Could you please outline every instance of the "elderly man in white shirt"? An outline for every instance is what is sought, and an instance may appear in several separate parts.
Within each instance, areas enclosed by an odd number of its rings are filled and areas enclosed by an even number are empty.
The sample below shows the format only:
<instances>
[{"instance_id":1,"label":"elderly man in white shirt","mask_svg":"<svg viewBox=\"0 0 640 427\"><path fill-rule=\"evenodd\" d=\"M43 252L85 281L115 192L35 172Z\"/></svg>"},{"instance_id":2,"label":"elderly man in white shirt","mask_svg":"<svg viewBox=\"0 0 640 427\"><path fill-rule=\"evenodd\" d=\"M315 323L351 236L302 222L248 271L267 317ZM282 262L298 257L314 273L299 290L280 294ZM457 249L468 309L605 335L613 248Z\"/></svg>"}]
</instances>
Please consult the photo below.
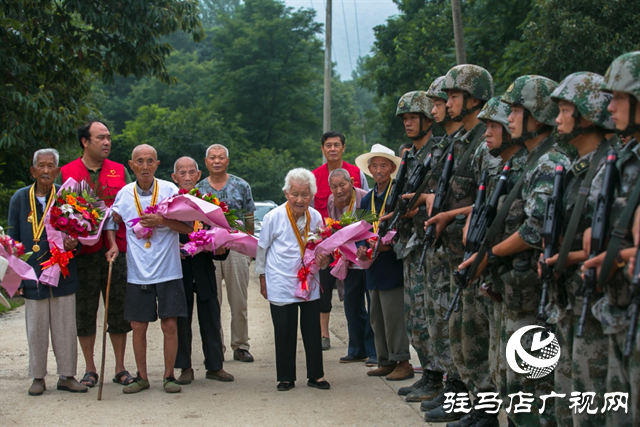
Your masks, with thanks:
<instances>
[{"instance_id":1,"label":"elderly man in white shirt","mask_svg":"<svg viewBox=\"0 0 640 427\"><path fill-rule=\"evenodd\" d=\"M324 378L320 329L319 304L319 287L318 274L308 275L307 280L310 291L307 300L296 297L296 291L301 285L299 273L304 266L303 257L309 232L314 231L323 225L322 217L315 209L308 207L317 190L314 174L305 169L299 168L289 171L285 179L284 191L287 201L267 214L263 220L256 258L256 271L260 276L261 293L270 303L275 338L278 391L287 391L296 386L296 354L298 311L300 311L300 325L306 356L308 386L320 389L329 389L330 385ZM329 261L328 255L316 255L316 263L325 268Z\"/></svg>"},{"instance_id":2,"label":"elderly man in white shirt","mask_svg":"<svg viewBox=\"0 0 640 427\"><path fill-rule=\"evenodd\" d=\"M164 390L169 393L176 393L182 391L174 376L174 365L178 347L177 328L177 317L187 317L186 299L182 279L182 271L180 257L179 233L191 233L191 227L183 222L166 219L157 214L145 213L145 209L158 203L178 193L178 188L172 183L154 178L154 174L159 164L156 151L153 147L143 144L134 148L129 165L138 179L124 187L118 192L112 208L116 222L127 226L127 262L128 270L124 317L131 322L133 333L133 346L138 372L136 380L122 389L125 394L137 393L150 387L147 374L146 353L146 334L149 322L153 322L160 316L164 340ZM141 239L136 238L130 221L140 217L140 224L151 229L151 235ZM117 245L112 245L107 254L107 259L114 259L118 254ZM109 229L107 233L115 235L115 231Z\"/></svg>"}]
</instances>

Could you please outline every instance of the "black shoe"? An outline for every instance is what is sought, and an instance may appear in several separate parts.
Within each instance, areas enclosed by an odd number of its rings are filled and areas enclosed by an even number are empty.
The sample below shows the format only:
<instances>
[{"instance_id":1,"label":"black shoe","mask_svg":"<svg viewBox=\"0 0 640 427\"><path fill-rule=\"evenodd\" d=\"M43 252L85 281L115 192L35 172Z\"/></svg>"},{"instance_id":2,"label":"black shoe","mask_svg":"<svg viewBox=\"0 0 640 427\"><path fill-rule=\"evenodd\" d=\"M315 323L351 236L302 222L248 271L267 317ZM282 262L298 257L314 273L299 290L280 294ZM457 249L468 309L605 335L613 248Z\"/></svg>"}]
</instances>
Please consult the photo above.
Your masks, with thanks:
<instances>
[{"instance_id":1,"label":"black shoe","mask_svg":"<svg viewBox=\"0 0 640 427\"><path fill-rule=\"evenodd\" d=\"M309 379L307 383L308 386L324 390L326 390L330 389L330 384L325 380L319 381L311 379Z\"/></svg>"},{"instance_id":2,"label":"black shoe","mask_svg":"<svg viewBox=\"0 0 640 427\"><path fill-rule=\"evenodd\" d=\"M446 398L445 393L461 393L468 392L468 390L462 381L455 379L448 379L445 383L444 389L432 400L425 401L421 402L420 409L421 411L426 412L430 411L439 407L445 402Z\"/></svg>"},{"instance_id":3,"label":"black shoe","mask_svg":"<svg viewBox=\"0 0 640 427\"><path fill-rule=\"evenodd\" d=\"M447 423L445 427L499 427L500 425L498 419L497 414L489 414L483 411L472 410L458 421L453 423Z\"/></svg>"},{"instance_id":4,"label":"black shoe","mask_svg":"<svg viewBox=\"0 0 640 427\"><path fill-rule=\"evenodd\" d=\"M241 349L237 349L233 352L233 356L234 360L238 360L242 362L254 362L254 358L253 357L249 352L248 350Z\"/></svg>"},{"instance_id":5,"label":"black shoe","mask_svg":"<svg viewBox=\"0 0 640 427\"><path fill-rule=\"evenodd\" d=\"M277 386L277 391L288 391L295 387L295 382L279 382Z\"/></svg>"},{"instance_id":6,"label":"black shoe","mask_svg":"<svg viewBox=\"0 0 640 427\"><path fill-rule=\"evenodd\" d=\"M442 372L432 371L428 370L423 373L425 381L421 387L416 389L406 396L406 402L420 402L434 399L444 387L442 380L443 374Z\"/></svg>"},{"instance_id":7,"label":"black shoe","mask_svg":"<svg viewBox=\"0 0 640 427\"><path fill-rule=\"evenodd\" d=\"M401 387L398 391L398 395L402 396L406 396L418 388L422 387L425 381L425 377L424 372L422 376L418 381L415 382L410 386Z\"/></svg>"},{"instance_id":8,"label":"black shoe","mask_svg":"<svg viewBox=\"0 0 640 427\"><path fill-rule=\"evenodd\" d=\"M453 412L453 408L449 408L449 412L445 411L444 406L440 406L436 408L425 413L425 417L424 418L426 422L435 423L447 422L452 421L460 420L466 414L463 412Z\"/></svg>"}]
</instances>

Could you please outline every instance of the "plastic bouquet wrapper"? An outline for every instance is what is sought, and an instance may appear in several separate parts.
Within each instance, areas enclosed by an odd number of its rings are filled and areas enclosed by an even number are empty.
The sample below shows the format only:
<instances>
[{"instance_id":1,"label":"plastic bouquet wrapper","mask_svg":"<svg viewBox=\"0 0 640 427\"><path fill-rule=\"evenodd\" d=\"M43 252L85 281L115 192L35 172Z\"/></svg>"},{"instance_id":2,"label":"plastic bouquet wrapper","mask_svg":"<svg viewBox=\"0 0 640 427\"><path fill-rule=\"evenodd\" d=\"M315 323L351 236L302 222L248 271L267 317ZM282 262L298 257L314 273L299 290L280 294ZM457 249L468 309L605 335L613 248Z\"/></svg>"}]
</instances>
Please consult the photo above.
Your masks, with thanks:
<instances>
[{"instance_id":1,"label":"plastic bouquet wrapper","mask_svg":"<svg viewBox=\"0 0 640 427\"><path fill-rule=\"evenodd\" d=\"M11 298L20 286L22 280L32 280L37 281L38 279L32 267L25 261L31 256L32 252L25 253L24 246L20 243L7 236L0 230L0 258L2 258L0 265L0 278L1 284L7 291Z\"/></svg>"},{"instance_id":2,"label":"plastic bouquet wrapper","mask_svg":"<svg viewBox=\"0 0 640 427\"><path fill-rule=\"evenodd\" d=\"M304 258L305 265L314 265L315 271L320 268L314 263L316 253L333 255L335 259L331 266L331 274L342 281L346 276L351 262L360 266L362 262L356 256L357 249L356 242L374 237L377 235L370 231L372 227L371 223L377 218L368 211L362 210L353 215L344 214L340 221L335 221L327 217L325 227L309 236ZM356 223L353 218L359 218Z\"/></svg>"},{"instance_id":3,"label":"plastic bouquet wrapper","mask_svg":"<svg viewBox=\"0 0 640 427\"><path fill-rule=\"evenodd\" d=\"M103 200L99 199L95 192L87 182L83 181L79 183L72 178L68 178L58 191L56 200L47 213L45 220L45 227L50 248L51 258L42 263L42 273L40 277L40 282L57 288L61 272L65 278L69 273L67 267L69 262L73 257L73 253L64 251L64 238L69 237L79 240L83 245L95 245L101 237L101 233L105 218L109 215L110 209L106 205Z\"/></svg>"},{"instance_id":4,"label":"plastic bouquet wrapper","mask_svg":"<svg viewBox=\"0 0 640 427\"><path fill-rule=\"evenodd\" d=\"M203 251L208 251L212 252L216 249L223 246L242 254L250 257L255 258L257 248L258 240L255 236L236 230L228 230L220 228L213 228L209 230L201 230L193 232L189 235L190 242L186 243L182 248L188 255L192 256Z\"/></svg>"}]
</instances>

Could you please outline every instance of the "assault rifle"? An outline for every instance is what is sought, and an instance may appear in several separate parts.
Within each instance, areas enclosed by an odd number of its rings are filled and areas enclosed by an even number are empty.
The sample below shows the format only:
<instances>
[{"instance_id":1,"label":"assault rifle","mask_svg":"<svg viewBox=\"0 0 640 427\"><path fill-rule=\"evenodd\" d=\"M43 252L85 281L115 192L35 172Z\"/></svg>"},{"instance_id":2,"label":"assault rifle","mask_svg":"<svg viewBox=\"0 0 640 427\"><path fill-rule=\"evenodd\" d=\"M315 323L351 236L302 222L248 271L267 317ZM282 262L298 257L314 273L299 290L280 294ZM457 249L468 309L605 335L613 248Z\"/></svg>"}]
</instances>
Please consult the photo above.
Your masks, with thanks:
<instances>
[{"instance_id":1,"label":"assault rifle","mask_svg":"<svg viewBox=\"0 0 640 427\"><path fill-rule=\"evenodd\" d=\"M449 186L449 181L453 172L454 162L454 148L455 144L452 142L446 156L447 156L443 166L443 170L438 182L432 207L429 219L433 217L439 213L443 207ZM423 241L423 248L419 263L418 265L422 266L423 265L428 248L433 245L435 240L436 228L435 223L427 227Z\"/></svg>"},{"instance_id":2,"label":"assault rifle","mask_svg":"<svg viewBox=\"0 0 640 427\"><path fill-rule=\"evenodd\" d=\"M564 179L565 171L562 164L557 164L555 171L555 175L552 195L546 202L543 230L542 234L544 245L543 259L539 261L542 274L542 291L537 314L538 320L545 320L545 309L549 285L555 281L553 269L545 261L557 253L563 221L563 205Z\"/></svg>"},{"instance_id":3,"label":"assault rifle","mask_svg":"<svg viewBox=\"0 0 640 427\"><path fill-rule=\"evenodd\" d=\"M406 150L403 156L395 178L390 185L392 186L384 208L384 212L387 213L394 211L403 191L406 181L407 169L406 164L409 152ZM379 223L378 233L379 237L372 253L372 259L376 258L379 248L380 242L390 229L389 224L390 224L389 220L384 220Z\"/></svg>"},{"instance_id":4,"label":"assault rifle","mask_svg":"<svg viewBox=\"0 0 640 427\"><path fill-rule=\"evenodd\" d=\"M634 339L636 333L636 329L638 321L640 304L640 280L638 276L640 275L640 245L638 251L636 252L635 265L630 287L631 293L631 303L628 310L629 316L631 322L626 337L624 351L624 356L629 357L631 356Z\"/></svg>"},{"instance_id":5,"label":"assault rifle","mask_svg":"<svg viewBox=\"0 0 640 427\"><path fill-rule=\"evenodd\" d=\"M591 245L588 259L592 259L605 250L605 243L607 232L609 216L614 199L614 191L617 178L617 171L615 165L617 158L616 152L612 150L607 157L602 188L597 198L591 225ZM591 268L584 272L583 293L583 303L581 315L576 333L577 337L582 338L584 331L584 325L588 309L597 284L597 277L596 268Z\"/></svg>"},{"instance_id":6,"label":"assault rifle","mask_svg":"<svg viewBox=\"0 0 640 427\"><path fill-rule=\"evenodd\" d=\"M476 202L472 211L466 238L465 253L463 257L463 261L468 260L475 252L476 254L484 241L486 232L493 222L497 212L497 208L500 197L506 192L507 184L507 177L512 165L511 159L504 166L498 182L495 187L488 203L478 203L480 195L476 195ZM458 286L456 292L444 317L447 322L453 311L458 312L461 295L468 282L469 268L454 271L453 274ZM485 193L484 182L485 177L483 173L478 193ZM487 196L481 194L483 198Z\"/></svg>"},{"instance_id":7,"label":"assault rifle","mask_svg":"<svg viewBox=\"0 0 640 427\"><path fill-rule=\"evenodd\" d=\"M431 169L431 161L432 157L430 153L423 163L418 164L409 178L407 184L405 193L414 193L414 196L410 200L400 197L393 214L391 221L390 229L394 229L397 225L397 221L410 210L413 208L419 197L427 184L425 178L427 174Z\"/></svg>"}]
</instances>

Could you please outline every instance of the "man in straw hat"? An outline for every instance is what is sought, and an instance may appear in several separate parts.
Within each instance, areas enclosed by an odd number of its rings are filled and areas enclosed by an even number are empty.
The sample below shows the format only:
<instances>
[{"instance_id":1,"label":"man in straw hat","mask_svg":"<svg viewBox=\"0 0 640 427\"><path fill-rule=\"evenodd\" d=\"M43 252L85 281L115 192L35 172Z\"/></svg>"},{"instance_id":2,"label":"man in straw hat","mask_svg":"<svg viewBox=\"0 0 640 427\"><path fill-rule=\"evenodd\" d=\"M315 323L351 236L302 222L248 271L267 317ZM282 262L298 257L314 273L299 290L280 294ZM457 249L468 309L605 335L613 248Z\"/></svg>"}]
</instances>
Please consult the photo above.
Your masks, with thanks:
<instances>
[{"instance_id":1,"label":"man in straw hat","mask_svg":"<svg viewBox=\"0 0 640 427\"><path fill-rule=\"evenodd\" d=\"M378 367L368 372L368 376L386 376L386 380L402 380L414 377L413 367L409 364L410 355L408 338L405 328L404 316L403 261L397 258L391 246L380 244L378 255L366 272L366 285L370 295L370 320L375 339ZM359 156L355 162L359 169L374 179L375 187L361 200L360 209L369 209L380 216L384 215L384 207L391 188L391 179L395 177L401 159L395 156L393 151L379 144L374 144L370 152ZM362 260L368 260L368 250L376 244L372 240L359 245L357 256ZM373 230L377 232L378 224L376 223Z\"/></svg>"}]
</instances>

